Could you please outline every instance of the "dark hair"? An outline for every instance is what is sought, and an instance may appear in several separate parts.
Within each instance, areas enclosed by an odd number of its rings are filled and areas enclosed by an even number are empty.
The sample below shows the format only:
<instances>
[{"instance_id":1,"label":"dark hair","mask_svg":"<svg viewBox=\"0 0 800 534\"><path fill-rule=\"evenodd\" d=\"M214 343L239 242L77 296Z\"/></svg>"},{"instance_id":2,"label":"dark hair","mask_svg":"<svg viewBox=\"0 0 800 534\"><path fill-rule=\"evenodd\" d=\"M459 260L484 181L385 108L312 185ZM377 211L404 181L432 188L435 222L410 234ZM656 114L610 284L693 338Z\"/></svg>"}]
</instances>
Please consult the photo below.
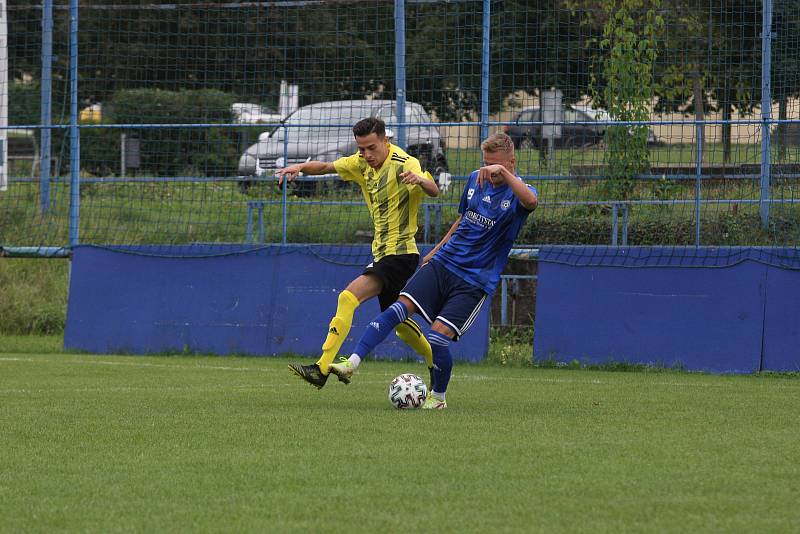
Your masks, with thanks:
<instances>
[{"instance_id":1,"label":"dark hair","mask_svg":"<svg viewBox=\"0 0 800 534\"><path fill-rule=\"evenodd\" d=\"M375 117L369 117L359 121L352 127L353 134L358 137L364 137L374 133L380 138L385 137L385 124L383 120Z\"/></svg>"}]
</instances>

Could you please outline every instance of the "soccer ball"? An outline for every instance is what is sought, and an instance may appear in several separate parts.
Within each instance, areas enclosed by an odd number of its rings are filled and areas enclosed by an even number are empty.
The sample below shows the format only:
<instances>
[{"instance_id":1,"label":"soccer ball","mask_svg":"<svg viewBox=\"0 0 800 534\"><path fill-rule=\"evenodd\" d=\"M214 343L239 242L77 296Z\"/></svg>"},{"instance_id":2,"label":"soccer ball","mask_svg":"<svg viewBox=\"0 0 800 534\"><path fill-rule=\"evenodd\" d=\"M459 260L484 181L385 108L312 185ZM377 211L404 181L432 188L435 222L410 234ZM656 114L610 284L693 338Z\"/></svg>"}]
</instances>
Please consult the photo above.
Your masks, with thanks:
<instances>
[{"instance_id":1,"label":"soccer ball","mask_svg":"<svg viewBox=\"0 0 800 534\"><path fill-rule=\"evenodd\" d=\"M421 407L427 396L427 387L423 380L418 376L414 374L407 373L398 376L393 379L389 385L388 390L388 399L395 408L400 409L415 409Z\"/></svg>"}]
</instances>

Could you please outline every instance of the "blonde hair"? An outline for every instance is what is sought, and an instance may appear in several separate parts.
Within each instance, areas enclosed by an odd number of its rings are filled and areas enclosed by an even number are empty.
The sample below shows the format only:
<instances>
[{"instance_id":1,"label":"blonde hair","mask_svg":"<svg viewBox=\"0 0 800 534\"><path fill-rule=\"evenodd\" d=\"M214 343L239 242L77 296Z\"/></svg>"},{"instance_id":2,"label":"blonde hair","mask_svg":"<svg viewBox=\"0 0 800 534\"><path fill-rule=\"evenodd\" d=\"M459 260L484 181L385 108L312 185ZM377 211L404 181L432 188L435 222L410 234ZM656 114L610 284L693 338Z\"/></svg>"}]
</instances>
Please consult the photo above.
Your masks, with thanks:
<instances>
[{"instance_id":1,"label":"blonde hair","mask_svg":"<svg viewBox=\"0 0 800 534\"><path fill-rule=\"evenodd\" d=\"M491 153L502 152L506 152L509 154L514 154L514 145L512 139L506 134L502 132L498 132L487 137L481 144L481 150Z\"/></svg>"}]
</instances>

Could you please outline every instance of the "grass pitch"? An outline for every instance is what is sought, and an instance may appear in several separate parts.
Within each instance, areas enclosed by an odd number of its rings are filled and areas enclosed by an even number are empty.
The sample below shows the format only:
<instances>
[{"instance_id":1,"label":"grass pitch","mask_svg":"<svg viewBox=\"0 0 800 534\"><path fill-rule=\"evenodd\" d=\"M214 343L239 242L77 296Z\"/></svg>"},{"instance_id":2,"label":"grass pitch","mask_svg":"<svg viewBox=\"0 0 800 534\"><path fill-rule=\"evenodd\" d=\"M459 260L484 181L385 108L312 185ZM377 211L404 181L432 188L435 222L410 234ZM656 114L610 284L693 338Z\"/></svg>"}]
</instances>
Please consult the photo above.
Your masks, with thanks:
<instances>
[{"instance_id":1,"label":"grass pitch","mask_svg":"<svg viewBox=\"0 0 800 534\"><path fill-rule=\"evenodd\" d=\"M136 531L533 532L711 531L716 532L788 532L800 529L800 424L800 379L780 376L715 376L666 372L620 373L457 364L448 397L449 409L442 412L396 411L385 398L388 381L400 372L426 372L419 363L366 362L349 387L332 380L319 392L288 373L286 359L217 357L139 357L5 352L0 359L0 532L68 531L101 532Z\"/></svg>"}]
</instances>

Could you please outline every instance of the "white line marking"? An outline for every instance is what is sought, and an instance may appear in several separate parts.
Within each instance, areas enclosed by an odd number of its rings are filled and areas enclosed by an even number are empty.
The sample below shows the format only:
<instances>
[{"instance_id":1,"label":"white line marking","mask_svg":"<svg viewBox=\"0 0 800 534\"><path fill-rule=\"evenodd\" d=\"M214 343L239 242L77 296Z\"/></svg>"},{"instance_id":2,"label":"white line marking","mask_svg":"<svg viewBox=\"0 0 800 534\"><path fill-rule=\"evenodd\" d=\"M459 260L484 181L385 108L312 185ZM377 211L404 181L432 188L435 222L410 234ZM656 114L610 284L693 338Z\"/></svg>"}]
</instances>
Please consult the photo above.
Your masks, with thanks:
<instances>
[{"instance_id":1,"label":"white line marking","mask_svg":"<svg viewBox=\"0 0 800 534\"><path fill-rule=\"evenodd\" d=\"M29 358L0 357L0 362L50 363L63 364L96 365L158 368L179 370L196 369L222 371L272 373L276 372L275 368L234 367L190 363L186 365L175 365L155 363L97 360ZM534 376L493 376L482 374L463 374L454 372L451 379L459 381L512 381L548 384L563 384L616 386L623 385L630 388L630 383L613 380L554 378ZM672 380L662 380L658 381L642 381L640 385L653 386L711 388L738 388L748 385L761 385L776 389L800 389L800 380L749 382L739 380L721 383L706 383ZM394 375L393 371L376 372L372 371L359 371L356 377L380 377L386 380ZM367 379L357 381L364 384L375 384L380 382ZM274 385L287 385L301 383L299 379ZM630 376L636 373L625 373ZM0 390L1 391L17 391L15 390ZM634 388L640 384L633 384Z\"/></svg>"}]
</instances>

